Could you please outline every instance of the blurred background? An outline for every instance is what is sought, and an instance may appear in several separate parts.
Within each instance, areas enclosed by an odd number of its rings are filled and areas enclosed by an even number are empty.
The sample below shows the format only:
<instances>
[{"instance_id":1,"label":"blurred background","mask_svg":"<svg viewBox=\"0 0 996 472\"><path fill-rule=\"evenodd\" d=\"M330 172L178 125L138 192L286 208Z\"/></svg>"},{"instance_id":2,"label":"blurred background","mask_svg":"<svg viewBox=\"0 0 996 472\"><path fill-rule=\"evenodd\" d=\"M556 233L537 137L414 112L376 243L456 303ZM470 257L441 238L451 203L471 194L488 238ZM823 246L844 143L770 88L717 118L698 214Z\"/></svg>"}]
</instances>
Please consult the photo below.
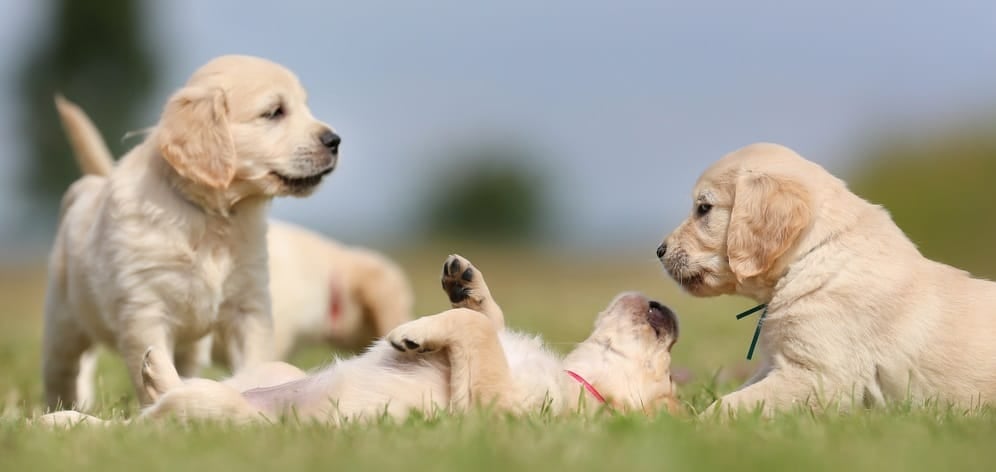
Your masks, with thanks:
<instances>
[{"instance_id":1,"label":"blurred background","mask_svg":"<svg viewBox=\"0 0 996 472\"><path fill-rule=\"evenodd\" d=\"M25 375L13 381L17 399L37 394L37 340L45 257L54 232L58 198L78 173L51 104L52 93L60 91L89 111L117 156L137 143L124 134L155 124L163 101L198 67L216 55L238 53L263 56L293 69L309 90L311 110L343 135L341 165L313 197L275 201L273 214L344 241L374 247L400 260L419 289L419 311L435 311L444 301L436 292L438 265L449 252L462 251L484 269L498 297L505 291L513 321L565 343L583 337L595 312L619 289L642 289L678 307L686 327L678 360L703 373L740 360L753 327L730 320L743 300L693 300L677 291L662 273L652 253L662 237L686 215L691 187L702 169L723 154L756 140L784 143L849 181L855 192L886 206L926 255L993 278L996 271L996 3L986 0L908 1L837 0L832 2L640 1L365 2L287 1L0 0L0 300L0 320L24 328L0 339L0 363L16 364Z\"/></svg>"}]
</instances>

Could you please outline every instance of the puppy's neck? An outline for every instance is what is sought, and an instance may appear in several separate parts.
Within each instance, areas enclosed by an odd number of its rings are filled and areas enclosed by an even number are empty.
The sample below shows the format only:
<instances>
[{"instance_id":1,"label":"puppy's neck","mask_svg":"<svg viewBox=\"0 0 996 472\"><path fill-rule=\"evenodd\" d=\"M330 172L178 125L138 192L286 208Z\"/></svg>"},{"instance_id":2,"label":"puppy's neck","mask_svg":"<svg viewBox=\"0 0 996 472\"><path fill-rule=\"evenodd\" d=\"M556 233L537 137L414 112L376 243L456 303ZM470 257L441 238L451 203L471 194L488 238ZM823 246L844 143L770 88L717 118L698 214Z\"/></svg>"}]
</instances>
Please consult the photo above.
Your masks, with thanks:
<instances>
[{"instance_id":1,"label":"puppy's neck","mask_svg":"<svg viewBox=\"0 0 996 472\"><path fill-rule=\"evenodd\" d=\"M253 203L261 203L264 208L268 198L255 199L238 194L231 189L215 189L206 187L181 176L158 152L149 152L150 158L149 167L156 176L166 183L175 196L208 216L223 219L232 219L249 207L261 206ZM261 200L261 202L254 202L254 200Z\"/></svg>"},{"instance_id":2,"label":"puppy's neck","mask_svg":"<svg viewBox=\"0 0 996 472\"><path fill-rule=\"evenodd\" d=\"M561 363L562 371L558 373L558 384L561 390L564 411L578 411L583 404L585 412L592 413L596 411L602 406L602 402L588 392L583 384L566 372L573 372L580 376L593 385L598 383L602 380L599 375L607 356L625 356L625 354L616 350L609 343L589 338L578 345L564 357Z\"/></svg>"},{"instance_id":3,"label":"puppy's neck","mask_svg":"<svg viewBox=\"0 0 996 472\"><path fill-rule=\"evenodd\" d=\"M270 197L250 197L234 198L224 192L201 188L183 178L158 154L158 150L146 142L138 146L121 160L111 179L112 197L118 210L126 214L138 214L150 227L157 225L190 227L194 233L199 232L193 228L212 228L222 231L226 228L265 225Z\"/></svg>"},{"instance_id":4,"label":"puppy's neck","mask_svg":"<svg viewBox=\"0 0 996 472\"><path fill-rule=\"evenodd\" d=\"M849 252L852 245L845 242L856 228L867 225L874 225L876 220L889 217L884 210L848 192L841 192L836 198L850 200L849 204L841 205L846 211L828 205L819 209L814 224L794 251L786 255L786 261L780 270L782 275L771 283L768 297L761 303L768 303L771 311L775 311L817 291L831 280L854 267L863 267L866 262L861 254ZM892 251L901 252L910 249L915 252L915 247L894 238L889 246Z\"/></svg>"}]
</instances>

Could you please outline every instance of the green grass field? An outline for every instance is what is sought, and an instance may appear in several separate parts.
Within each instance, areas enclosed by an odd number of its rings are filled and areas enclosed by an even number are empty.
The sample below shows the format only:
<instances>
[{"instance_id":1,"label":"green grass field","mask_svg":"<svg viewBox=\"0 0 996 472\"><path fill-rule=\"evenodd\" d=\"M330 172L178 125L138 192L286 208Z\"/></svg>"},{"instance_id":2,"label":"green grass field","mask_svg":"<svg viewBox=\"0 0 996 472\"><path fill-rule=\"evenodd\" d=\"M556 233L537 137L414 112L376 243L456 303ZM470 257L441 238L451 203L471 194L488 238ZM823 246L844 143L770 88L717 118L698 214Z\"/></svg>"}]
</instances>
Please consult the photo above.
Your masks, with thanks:
<instances>
[{"instance_id":1,"label":"green grass field","mask_svg":"<svg viewBox=\"0 0 996 472\"><path fill-rule=\"evenodd\" d=\"M682 335L674 350L674 365L691 372L691 381L680 388L690 414L652 418L606 414L595 418L506 417L479 413L458 417L413 418L401 423L356 424L337 429L311 424L290 423L236 428L225 425L135 425L53 431L27 426L24 419L40 413L39 346L44 272L38 268L0 270L0 420L0 471L65 470L79 466L101 470L433 470L690 470L996 470L996 415L989 411L967 413L940 408L914 409L901 405L885 410L857 411L845 415L802 411L767 420L748 415L729 421L696 418L690 413L736 385L752 367L743 360L754 325L753 319L736 322L733 315L752 304L747 299L694 299L680 292L664 276L650 249L617 255L504 250L455 246L446 249L466 255L483 271L511 326L540 333L561 351L585 337L597 312L620 290L639 290L671 306L680 315ZM438 270L448 251L428 249L396 254L417 286L417 313L430 314L448 307L438 285ZM97 384L101 397L98 416L129 416L137 410L120 361L111 355L104 355ZM293 361L304 367L316 367L329 358L329 350L317 347L303 350Z\"/></svg>"}]
</instances>

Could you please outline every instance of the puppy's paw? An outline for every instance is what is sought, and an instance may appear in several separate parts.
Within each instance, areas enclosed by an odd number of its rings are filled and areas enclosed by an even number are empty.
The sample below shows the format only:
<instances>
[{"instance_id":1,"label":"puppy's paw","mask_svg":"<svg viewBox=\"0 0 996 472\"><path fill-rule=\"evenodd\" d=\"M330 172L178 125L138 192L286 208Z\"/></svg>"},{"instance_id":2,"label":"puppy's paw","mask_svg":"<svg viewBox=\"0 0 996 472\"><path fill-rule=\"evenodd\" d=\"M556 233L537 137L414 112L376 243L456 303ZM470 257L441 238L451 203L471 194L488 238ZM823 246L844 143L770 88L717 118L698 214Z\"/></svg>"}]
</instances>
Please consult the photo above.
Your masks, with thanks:
<instances>
[{"instance_id":1,"label":"puppy's paw","mask_svg":"<svg viewBox=\"0 0 996 472\"><path fill-rule=\"evenodd\" d=\"M149 398L152 402L157 401L161 395L183 383L175 367L165 353L161 350L154 347L149 347L143 355L142 372L143 387Z\"/></svg>"},{"instance_id":2,"label":"puppy's paw","mask_svg":"<svg viewBox=\"0 0 996 472\"><path fill-rule=\"evenodd\" d=\"M441 278L442 286L454 308L466 308L481 311L483 305L491 296L482 274L470 261L459 255L450 255L444 263Z\"/></svg>"},{"instance_id":3,"label":"puppy's paw","mask_svg":"<svg viewBox=\"0 0 996 472\"><path fill-rule=\"evenodd\" d=\"M442 347L438 339L434 339L435 327L435 316L427 316L403 324L397 327L387 334L385 338L393 348L403 353L418 354L430 353L437 351Z\"/></svg>"}]
</instances>

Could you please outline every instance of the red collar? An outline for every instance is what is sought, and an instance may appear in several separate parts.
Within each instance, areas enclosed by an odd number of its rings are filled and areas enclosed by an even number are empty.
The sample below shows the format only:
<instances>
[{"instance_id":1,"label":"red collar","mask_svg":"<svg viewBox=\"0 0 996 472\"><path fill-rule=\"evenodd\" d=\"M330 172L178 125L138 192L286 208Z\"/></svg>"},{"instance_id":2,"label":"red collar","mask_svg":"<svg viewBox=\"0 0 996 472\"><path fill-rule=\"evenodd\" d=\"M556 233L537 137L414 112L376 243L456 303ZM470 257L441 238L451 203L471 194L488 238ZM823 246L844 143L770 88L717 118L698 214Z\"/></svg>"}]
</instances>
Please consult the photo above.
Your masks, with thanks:
<instances>
[{"instance_id":1,"label":"red collar","mask_svg":"<svg viewBox=\"0 0 996 472\"><path fill-rule=\"evenodd\" d=\"M341 318L343 306L343 299L339 284L333 279L330 284L329 296L330 298L328 310L331 323L335 329L339 329L337 325L340 318Z\"/></svg>"},{"instance_id":2,"label":"red collar","mask_svg":"<svg viewBox=\"0 0 996 472\"><path fill-rule=\"evenodd\" d=\"M595 387L580 375L570 370L564 370L567 374L579 383L598 401L603 404L607 404L605 399L598 391Z\"/></svg>"}]
</instances>

